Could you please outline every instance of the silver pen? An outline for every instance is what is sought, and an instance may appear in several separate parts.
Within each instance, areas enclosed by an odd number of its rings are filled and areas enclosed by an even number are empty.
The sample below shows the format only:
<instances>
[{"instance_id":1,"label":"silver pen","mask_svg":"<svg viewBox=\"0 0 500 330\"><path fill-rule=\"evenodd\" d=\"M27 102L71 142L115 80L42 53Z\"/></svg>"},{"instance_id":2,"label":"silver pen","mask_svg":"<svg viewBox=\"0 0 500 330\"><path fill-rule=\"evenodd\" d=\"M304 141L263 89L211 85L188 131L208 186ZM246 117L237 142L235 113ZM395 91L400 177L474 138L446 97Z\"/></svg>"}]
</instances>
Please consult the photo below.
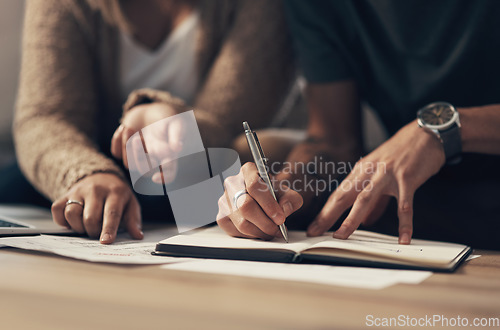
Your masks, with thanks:
<instances>
[{"instance_id":1,"label":"silver pen","mask_svg":"<svg viewBox=\"0 0 500 330\"><path fill-rule=\"evenodd\" d=\"M277 201L277 199L268 174L267 169L267 164L268 160L265 156L256 134L256 133L252 131L247 122L243 122L243 127L245 131L245 135L253 158L261 178L266 184L275 200ZM284 239L288 244L288 234L287 229L284 223L278 226Z\"/></svg>"}]
</instances>

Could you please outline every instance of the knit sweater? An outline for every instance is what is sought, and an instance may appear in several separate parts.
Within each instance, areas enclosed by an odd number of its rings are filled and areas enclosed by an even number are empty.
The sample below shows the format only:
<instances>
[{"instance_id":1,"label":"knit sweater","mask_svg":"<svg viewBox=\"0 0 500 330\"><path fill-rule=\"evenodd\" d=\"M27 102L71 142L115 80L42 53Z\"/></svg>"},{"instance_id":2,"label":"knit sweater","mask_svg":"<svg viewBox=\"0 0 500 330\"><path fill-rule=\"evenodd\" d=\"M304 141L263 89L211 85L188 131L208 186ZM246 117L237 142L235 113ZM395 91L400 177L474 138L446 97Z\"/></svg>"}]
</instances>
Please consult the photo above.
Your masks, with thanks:
<instances>
[{"instance_id":1,"label":"knit sweater","mask_svg":"<svg viewBox=\"0 0 500 330\"><path fill-rule=\"evenodd\" d=\"M67 192L74 183L94 173L113 173L125 178L123 171L109 155L109 147L113 132L118 127L122 111L119 96L119 61L118 28L107 23L99 12L92 9L85 1L71 0L28 0L26 6L23 37L23 50L19 89L14 124L14 136L18 161L25 176L43 194L53 200ZM256 129L268 125L289 87L294 74L288 33L285 24L281 0L204 0L199 3L201 24L197 36L197 63L200 85L193 104L186 104L164 91L140 90L133 93L124 107L125 111L139 103L155 101L169 103L180 111L193 108L206 147L227 147L236 135L241 132L241 121L248 120Z\"/></svg>"}]
</instances>

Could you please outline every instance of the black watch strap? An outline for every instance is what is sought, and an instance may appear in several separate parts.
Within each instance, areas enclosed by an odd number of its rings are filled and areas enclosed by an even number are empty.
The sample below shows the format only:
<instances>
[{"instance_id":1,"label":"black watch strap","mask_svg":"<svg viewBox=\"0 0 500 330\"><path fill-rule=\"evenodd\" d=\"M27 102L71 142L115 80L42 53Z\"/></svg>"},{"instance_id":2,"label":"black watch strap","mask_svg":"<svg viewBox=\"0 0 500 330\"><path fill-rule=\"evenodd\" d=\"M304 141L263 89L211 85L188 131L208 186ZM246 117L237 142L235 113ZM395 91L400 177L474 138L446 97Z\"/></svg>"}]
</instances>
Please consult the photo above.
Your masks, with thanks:
<instances>
[{"instance_id":1,"label":"black watch strap","mask_svg":"<svg viewBox=\"0 0 500 330\"><path fill-rule=\"evenodd\" d=\"M440 137L442 141L445 154L446 160L448 164L455 164L461 161L462 145L461 141L460 128L455 122L451 127L445 130L439 132Z\"/></svg>"}]
</instances>

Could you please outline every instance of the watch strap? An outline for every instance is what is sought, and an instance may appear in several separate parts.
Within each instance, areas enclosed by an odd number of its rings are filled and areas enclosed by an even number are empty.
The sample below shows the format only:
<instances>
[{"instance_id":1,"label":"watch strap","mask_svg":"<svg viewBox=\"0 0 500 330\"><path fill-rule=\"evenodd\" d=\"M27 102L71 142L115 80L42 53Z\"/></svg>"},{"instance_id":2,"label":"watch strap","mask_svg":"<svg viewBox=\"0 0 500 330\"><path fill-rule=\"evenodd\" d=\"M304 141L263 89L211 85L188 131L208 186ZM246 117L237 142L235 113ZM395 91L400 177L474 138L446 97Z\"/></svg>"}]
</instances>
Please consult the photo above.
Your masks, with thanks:
<instances>
[{"instance_id":1,"label":"watch strap","mask_svg":"<svg viewBox=\"0 0 500 330\"><path fill-rule=\"evenodd\" d=\"M448 164L455 164L461 161L462 145L460 131L460 126L455 122L453 125L445 130L439 132L440 137L442 141L446 159Z\"/></svg>"}]
</instances>

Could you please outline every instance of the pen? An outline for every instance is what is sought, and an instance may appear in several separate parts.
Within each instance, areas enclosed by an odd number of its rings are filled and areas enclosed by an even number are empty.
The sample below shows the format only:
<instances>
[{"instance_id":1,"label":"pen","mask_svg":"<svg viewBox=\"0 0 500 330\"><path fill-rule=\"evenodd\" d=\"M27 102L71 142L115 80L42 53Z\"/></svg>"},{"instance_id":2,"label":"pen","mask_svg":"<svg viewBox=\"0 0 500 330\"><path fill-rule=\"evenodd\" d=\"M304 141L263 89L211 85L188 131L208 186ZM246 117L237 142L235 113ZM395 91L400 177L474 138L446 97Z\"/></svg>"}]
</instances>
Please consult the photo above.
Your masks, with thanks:
<instances>
[{"instance_id":1,"label":"pen","mask_svg":"<svg viewBox=\"0 0 500 330\"><path fill-rule=\"evenodd\" d=\"M268 160L265 156L256 134L256 133L252 131L248 123L243 121L243 127L245 131L245 135L253 158L261 178L265 183L268 187L274 199L277 201L277 199L268 174L267 169L267 164ZM288 244L288 232L284 223L278 226L284 239Z\"/></svg>"}]
</instances>

